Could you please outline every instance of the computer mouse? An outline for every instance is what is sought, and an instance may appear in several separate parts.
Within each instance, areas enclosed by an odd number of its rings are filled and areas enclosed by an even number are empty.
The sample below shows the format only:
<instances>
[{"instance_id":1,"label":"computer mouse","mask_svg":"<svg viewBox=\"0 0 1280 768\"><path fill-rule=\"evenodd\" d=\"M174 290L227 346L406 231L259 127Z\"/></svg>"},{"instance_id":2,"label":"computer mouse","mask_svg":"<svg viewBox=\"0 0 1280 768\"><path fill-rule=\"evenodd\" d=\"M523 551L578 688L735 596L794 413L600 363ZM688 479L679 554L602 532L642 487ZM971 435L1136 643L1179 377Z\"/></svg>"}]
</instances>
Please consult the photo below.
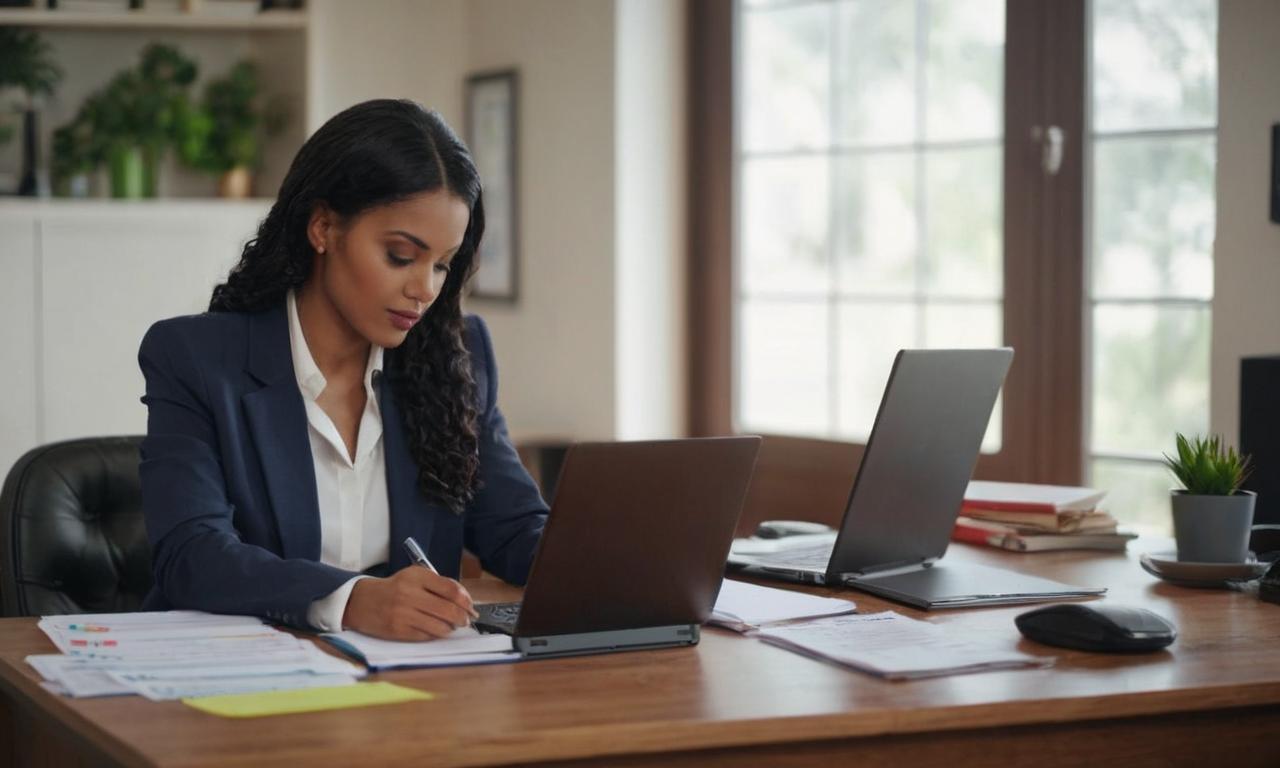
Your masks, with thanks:
<instances>
[{"instance_id":1,"label":"computer mouse","mask_svg":"<svg viewBox=\"0 0 1280 768\"><path fill-rule=\"evenodd\" d=\"M1149 610L1105 603L1095 604L1066 603L1047 606L1022 613L1016 617L1015 623L1020 632L1029 639L1048 645L1095 652L1138 652L1158 650L1171 644L1176 638L1176 628L1168 620Z\"/></svg>"},{"instance_id":2,"label":"computer mouse","mask_svg":"<svg viewBox=\"0 0 1280 768\"><path fill-rule=\"evenodd\" d=\"M824 524L804 521L784 520L768 520L760 523L755 533L755 538L775 539L798 535L807 535L829 533L835 530Z\"/></svg>"}]
</instances>

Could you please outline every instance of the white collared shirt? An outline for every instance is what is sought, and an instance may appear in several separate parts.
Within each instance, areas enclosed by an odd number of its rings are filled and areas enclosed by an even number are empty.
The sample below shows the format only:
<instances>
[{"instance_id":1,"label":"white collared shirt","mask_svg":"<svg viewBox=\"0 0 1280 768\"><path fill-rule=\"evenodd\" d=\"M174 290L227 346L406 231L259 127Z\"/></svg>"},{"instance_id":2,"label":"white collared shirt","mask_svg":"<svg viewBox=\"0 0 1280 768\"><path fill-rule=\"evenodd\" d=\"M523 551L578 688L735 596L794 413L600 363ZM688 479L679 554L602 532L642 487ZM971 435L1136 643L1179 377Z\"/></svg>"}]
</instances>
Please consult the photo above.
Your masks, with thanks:
<instances>
[{"instance_id":1,"label":"white collared shirt","mask_svg":"<svg viewBox=\"0 0 1280 768\"><path fill-rule=\"evenodd\" d=\"M308 434L316 477L321 536L321 562L344 570L361 571L388 560L390 529L381 413L373 386L373 373L381 370L384 349L372 344L364 375L366 402L359 424L354 461L349 455L342 438L332 420L317 402L328 383L310 353L299 321L295 293L290 290L287 302L293 368L306 410ZM354 584L360 577L355 577L325 597L313 602L308 611L308 622L324 631L341 631L342 618Z\"/></svg>"}]
</instances>

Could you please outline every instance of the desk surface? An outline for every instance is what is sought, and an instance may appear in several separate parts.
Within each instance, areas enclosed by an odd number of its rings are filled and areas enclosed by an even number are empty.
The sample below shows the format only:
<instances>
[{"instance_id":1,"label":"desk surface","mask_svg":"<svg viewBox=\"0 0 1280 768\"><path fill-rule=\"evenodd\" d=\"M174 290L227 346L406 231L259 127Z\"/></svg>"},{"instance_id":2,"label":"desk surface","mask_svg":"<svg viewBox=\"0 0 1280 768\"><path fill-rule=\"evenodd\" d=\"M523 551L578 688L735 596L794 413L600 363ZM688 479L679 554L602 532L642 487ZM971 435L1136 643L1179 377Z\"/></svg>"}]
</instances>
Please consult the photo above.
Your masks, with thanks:
<instances>
[{"instance_id":1,"label":"desk surface","mask_svg":"<svg viewBox=\"0 0 1280 768\"><path fill-rule=\"evenodd\" d=\"M954 545L948 555L1070 581L1110 586L1108 599L1151 608L1176 622L1181 636L1168 651L1143 656L1103 656L1041 647L1018 636L1012 618L1027 606L924 613L853 591L816 590L855 599L863 612L889 608L1036 655L1059 657L1052 669L984 673L910 682L888 682L796 655L723 630L707 629L699 647L477 667L393 672L372 677L435 692L434 701L246 721L219 719L174 702L154 703L138 698L69 700L45 693L22 657L53 648L29 619L0 619L0 693L14 710L75 735L84 750L126 765L291 765L408 764L422 758L443 766L591 759L611 764L673 763L679 757L701 764L733 763L735 749L791 764L817 764L839 751L876 743L876 755L893 755L898 748L933 748L933 758L953 756L952 765L966 764L950 740L968 738L969 756L998 733L1011 745L1024 736L1032 739L1020 748L1071 750L1107 733L1096 729L1121 721L1131 726L1115 734L1147 733L1167 751L1184 748L1191 712L1242 728L1280 730L1280 607L1240 592L1188 589L1158 582L1139 569L1136 553L1158 548L1167 542L1139 540L1128 555L1071 552L1018 555ZM479 599L509 599L514 589L488 580L468 582ZM1041 736L1055 728L1092 723L1095 730L1062 731L1056 741Z\"/></svg>"}]
</instances>

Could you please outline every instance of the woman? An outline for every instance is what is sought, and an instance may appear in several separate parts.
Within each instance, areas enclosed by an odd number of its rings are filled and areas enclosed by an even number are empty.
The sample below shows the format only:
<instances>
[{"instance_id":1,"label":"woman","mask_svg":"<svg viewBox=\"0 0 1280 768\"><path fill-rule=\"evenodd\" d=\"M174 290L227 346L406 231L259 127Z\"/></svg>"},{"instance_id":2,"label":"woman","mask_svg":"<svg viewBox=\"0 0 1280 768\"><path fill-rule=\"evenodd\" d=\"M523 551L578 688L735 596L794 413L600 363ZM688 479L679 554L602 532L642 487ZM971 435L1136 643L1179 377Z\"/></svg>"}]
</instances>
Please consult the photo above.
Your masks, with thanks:
<instances>
[{"instance_id":1,"label":"woman","mask_svg":"<svg viewBox=\"0 0 1280 768\"><path fill-rule=\"evenodd\" d=\"M496 364L485 324L460 312L461 289L472 272L484 225L480 180L466 148L436 114L408 101L376 100L353 106L325 123L300 149L282 185L278 198L226 282L214 289L208 313L158 322L145 336L139 352L149 416L141 466L143 504L156 582L144 609L184 608L258 615L286 625L333 631L348 628L389 639L420 640L445 636L475 616L471 598L457 581L462 546L476 554L487 570L513 583L525 583L548 508L514 452L496 401ZM410 536L420 543L435 570L412 566L402 543Z\"/></svg>"}]
</instances>

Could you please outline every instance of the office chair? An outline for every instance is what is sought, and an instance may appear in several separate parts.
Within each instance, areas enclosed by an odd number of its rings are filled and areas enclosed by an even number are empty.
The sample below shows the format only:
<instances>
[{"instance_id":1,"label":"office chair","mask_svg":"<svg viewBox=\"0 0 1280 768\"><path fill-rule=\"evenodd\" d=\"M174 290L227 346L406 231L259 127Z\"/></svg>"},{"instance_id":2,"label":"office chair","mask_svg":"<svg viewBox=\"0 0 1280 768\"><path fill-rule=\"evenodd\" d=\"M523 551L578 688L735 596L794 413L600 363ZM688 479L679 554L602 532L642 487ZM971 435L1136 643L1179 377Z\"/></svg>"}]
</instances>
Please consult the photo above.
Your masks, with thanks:
<instances>
[{"instance_id":1,"label":"office chair","mask_svg":"<svg viewBox=\"0 0 1280 768\"><path fill-rule=\"evenodd\" d=\"M144 530L139 479L140 436L77 439L41 446L26 453L7 474L0 497L0 614L6 617L56 614L121 612L137 610L152 584L150 550Z\"/></svg>"}]
</instances>

